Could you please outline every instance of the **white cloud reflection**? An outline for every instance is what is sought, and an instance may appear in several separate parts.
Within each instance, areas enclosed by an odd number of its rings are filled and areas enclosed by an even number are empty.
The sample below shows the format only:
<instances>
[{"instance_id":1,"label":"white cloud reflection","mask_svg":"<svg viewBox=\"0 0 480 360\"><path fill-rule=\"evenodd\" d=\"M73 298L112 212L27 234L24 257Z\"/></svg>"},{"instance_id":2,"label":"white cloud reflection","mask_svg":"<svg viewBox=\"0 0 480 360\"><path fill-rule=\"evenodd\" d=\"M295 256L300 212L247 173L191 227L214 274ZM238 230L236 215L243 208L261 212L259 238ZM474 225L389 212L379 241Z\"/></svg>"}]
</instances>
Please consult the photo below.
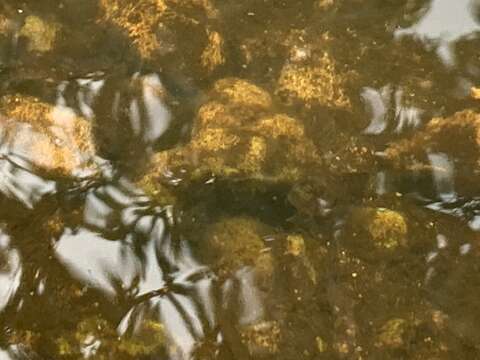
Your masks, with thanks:
<instances>
[{"instance_id":1,"label":"white cloud reflection","mask_svg":"<svg viewBox=\"0 0 480 360\"><path fill-rule=\"evenodd\" d=\"M455 42L480 30L480 25L476 20L474 16L473 7L478 0L433 0L431 7L427 13L421 19L421 20L409 28L399 30L395 33L396 37L401 37L407 35L412 35L424 40L433 41L438 44L438 54L445 64L452 66L455 64L455 59L453 46Z\"/></svg>"}]
</instances>

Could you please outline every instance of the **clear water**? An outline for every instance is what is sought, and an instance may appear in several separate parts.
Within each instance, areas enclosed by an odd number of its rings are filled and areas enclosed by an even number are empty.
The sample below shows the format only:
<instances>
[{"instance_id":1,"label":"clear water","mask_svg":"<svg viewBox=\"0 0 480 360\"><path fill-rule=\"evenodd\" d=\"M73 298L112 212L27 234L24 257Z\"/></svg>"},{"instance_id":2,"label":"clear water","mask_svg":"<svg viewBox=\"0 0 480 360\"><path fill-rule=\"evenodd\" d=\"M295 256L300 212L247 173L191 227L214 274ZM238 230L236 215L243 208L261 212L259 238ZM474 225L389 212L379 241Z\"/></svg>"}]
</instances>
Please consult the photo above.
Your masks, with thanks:
<instances>
[{"instance_id":1,"label":"clear water","mask_svg":"<svg viewBox=\"0 0 480 360\"><path fill-rule=\"evenodd\" d=\"M480 359L480 261L480 99L480 2L476 0L241 0L1 0L0 5L0 359Z\"/></svg>"}]
</instances>

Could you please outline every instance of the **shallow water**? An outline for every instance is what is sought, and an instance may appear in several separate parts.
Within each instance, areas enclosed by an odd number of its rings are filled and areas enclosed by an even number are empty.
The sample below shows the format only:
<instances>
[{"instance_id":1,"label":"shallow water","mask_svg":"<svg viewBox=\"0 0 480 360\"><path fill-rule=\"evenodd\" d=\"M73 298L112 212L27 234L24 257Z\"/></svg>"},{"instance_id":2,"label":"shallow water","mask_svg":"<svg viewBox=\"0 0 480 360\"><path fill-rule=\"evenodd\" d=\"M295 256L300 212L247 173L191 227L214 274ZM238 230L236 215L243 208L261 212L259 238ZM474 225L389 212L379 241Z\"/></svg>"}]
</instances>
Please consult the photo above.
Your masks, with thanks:
<instances>
[{"instance_id":1,"label":"shallow water","mask_svg":"<svg viewBox=\"0 0 480 360\"><path fill-rule=\"evenodd\" d=\"M480 53L480 2L476 0L289 0L242 1L186 0L2 0L0 10L0 359L473 359L480 358L479 260L480 252Z\"/></svg>"}]
</instances>

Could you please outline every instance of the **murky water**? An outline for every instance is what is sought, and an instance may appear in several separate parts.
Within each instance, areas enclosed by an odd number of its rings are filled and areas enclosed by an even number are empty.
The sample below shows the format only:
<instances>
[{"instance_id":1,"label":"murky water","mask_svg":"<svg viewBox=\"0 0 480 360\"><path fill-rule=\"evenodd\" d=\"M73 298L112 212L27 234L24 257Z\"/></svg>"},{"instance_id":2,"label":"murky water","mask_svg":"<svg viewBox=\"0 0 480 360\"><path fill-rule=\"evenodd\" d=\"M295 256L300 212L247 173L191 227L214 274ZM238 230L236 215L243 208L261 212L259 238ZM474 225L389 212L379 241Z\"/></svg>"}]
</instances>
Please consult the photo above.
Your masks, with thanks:
<instances>
[{"instance_id":1,"label":"murky water","mask_svg":"<svg viewBox=\"0 0 480 360\"><path fill-rule=\"evenodd\" d=\"M480 359L480 19L480 2L476 0L243 0L2 0L0 8L0 359L239 359Z\"/></svg>"}]
</instances>

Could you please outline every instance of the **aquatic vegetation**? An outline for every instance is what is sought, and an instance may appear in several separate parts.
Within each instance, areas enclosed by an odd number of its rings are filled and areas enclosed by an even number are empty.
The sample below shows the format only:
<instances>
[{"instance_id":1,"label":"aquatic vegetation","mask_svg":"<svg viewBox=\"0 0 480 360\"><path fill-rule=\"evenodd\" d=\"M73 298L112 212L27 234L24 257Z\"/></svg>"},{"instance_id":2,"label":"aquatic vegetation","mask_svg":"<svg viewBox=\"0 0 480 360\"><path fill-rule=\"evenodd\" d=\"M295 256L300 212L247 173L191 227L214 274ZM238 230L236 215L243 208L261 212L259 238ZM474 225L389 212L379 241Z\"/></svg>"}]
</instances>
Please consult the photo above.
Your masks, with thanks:
<instances>
[{"instance_id":1,"label":"aquatic vegetation","mask_svg":"<svg viewBox=\"0 0 480 360\"><path fill-rule=\"evenodd\" d=\"M406 139L392 144L385 152L385 157L391 161L398 167L405 166L410 158L411 165L415 160L420 163L426 150L433 152L442 152L455 156L468 156L476 154L478 145L480 142L480 136L478 133L478 128L480 121L480 116L477 112L470 110L464 110L453 115L447 118L435 118L430 121L423 130L416 134L410 139ZM454 148L452 139L464 139L460 145L456 143ZM445 141L448 137L451 141Z\"/></svg>"},{"instance_id":2,"label":"aquatic vegetation","mask_svg":"<svg viewBox=\"0 0 480 360\"><path fill-rule=\"evenodd\" d=\"M319 336L318 336L314 339L316 340L317 348L319 353L323 353L327 350L328 346L328 344Z\"/></svg>"},{"instance_id":3,"label":"aquatic vegetation","mask_svg":"<svg viewBox=\"0 0 480 360\"><path fill-rule=\"evenodd\" d=\"M99 317L92 317L81 321L72 334L60 336L56 341L58 354L63 358L69 358L87 355L96 359L107 359L113 356L117 358L134 359L152 354L157 354L167 343L163 325L157 322L148 320L141 324L136 334L130 337L124 336L119 337L115 328L105 320Z\"/></svg>"},{"instance_id":4,"label":"aquatic vegetation","mask_svg":"<svg viewBox=\"0 0 480 360\"><path fill-rule=\"evenodd\" d=\"M284 114L276 114L271 107L271 98L266 91L248 82L238 79L221 79L213 87L211 101L204 104L199 110L193 127L192 140L185 146L154 155L151 166L159 178L168 171L179 175L182 169L187 170L188 180L200 180L215 177L231 180L258 180L272 183L293 182L301 178L309 165L321 164L320 158L313 143L307 137L301 122ZM150 178L153 174L147 174Z\"/></svg>"},{"instance_id":5,"label":"aquatic vegetation","mask_svg":"<svg viewBox=\"0 0 480 360\"><path fill-rule=\"evenodd\" d=\"M318 0L317 2L316 0L316 5L319 9L326 10L330 10L334 5L336 1L334 0Z\"/></svg>"},{"instance_id":6,"label":"aquatic vegetation","mask_svg":"<svg viewBox=\"0 0 480 360\"><path fill-rule=\"evenodd\" d=\"M214 266L222 273L230 275L236 271L246 266L253 267L261 279L267 279L271 277L273 273L273 257L263 239L271 230L268 226L252 218L246 217L234 217L230 218L221 219L206 228L202 237L203 241L200 245L199 251L207 258L214 262Z\"/></svg>"},{"instance_id":7,"label":"aquatic vegetation","mask_svg":"<svg viewBox=\"0 0 480 360\"><path fill-rule=\"evenodd\" d=\"M144 176L135 184L146 193L145 194L157 204L161 206L173 205L177 204L177 198L172 190L158 182L154 181L154 178L148 176Z\"/></svg>"},{"instance_id":8,"label":"aquatic vegetation","mask_svg":"<svg viewBox=\"0 0 480 360\"><path fill-rule=\"evenodd\" d=\"M101 0L99 3L101 14L98 20L101 23L108 21L116 25L125 31L133 44L141 56L147 59L151 58L163 45L159 41L157 37L157 32L163 25L162 21L167 10L167 6L163 0L144 0L133 2L118 0Z\"/></svg>"},{"instance_id":9,"label":"aquatic vegetation","mask_svg":"<svg viewBox=\"0 0 480 360\"><path fill-rule=\"evenodd\" d=\"M225 105L240 106L244 106L246 111L252 110L251 107L260 110L268 110L272 105L272 101L271 97L267 91L248 81L236 78L225 78L217 81L213 86L213 92L212 97L218 96L220 101L222 101Z\"/></svg>"},{"instance_id":10,"label":"aquatic vegetation","mask_svg":"<svg viewBox=\"0 0 480 360\"><path fill-rule=\"evenodd\" d=\"M211 72L217 68L225 63L224 46L224 42L221 36L218 32L214 31L208 31L208 43L201 55L201 62L203 67L209 72Z\"/></svg>"},{"instance_id":11,"label":"aquatic vegetation","mask_svg":"<svg viewBox=\"0 0 480 360\"><path fill-rule=\"evenodd\" d=\"M86 170L94 170L92 159L95 154L95 146L93 141L91 123L87 120L75 114L71 109L64 107L56 107L43 102L37 98L20 95L5 95L0 100L0 110L4 117L1 128L4 144L9 147L11 152L22 156L35 167L53 174L65 176L72 176Z\"/></svg>"},{"instance_id":12,"label":"aquatic vegetation","mask_svg":"<svg viewBox=\"0 0 480 360\"><path fill-rule=\"evenodd\" d=\"M305 284L301 286L296 286L299 288L305 288L312 284L315 285L318 283L318 278L317 271L321 264L323 259L322 249L318 249L318 244L316 244L309 238L309 247L307 250L307 245L304 236L300 234L287 234L286 237L285 254L288 258L283 260L288 264L289 275L295 279L302 280ZM315 250L315 244L317 248ZM308 279L311 281L306 281Z\"/></svg>"},{"instance_id":13,"label":"aquatic vegetation","mask_svg":"<svg viewBox=\"0 0 480 360\"><path fill-rule=\"evenodd\" d=\"M41 53L51 51L54 47L57 40L60 25L56 23L46 21L37 16L31 15L26 18L23 26L20 30L19 35L25 37L28 41L28 50Z\"/></svg>"},{"instance_id":14,"label":"aquatic vegetation","mask_svg":"<svg viewBox=\"0 0 480 360\"><path fill-rule=\"evenodd\" d=\"M463 38L449 43L449 49L414 33L437 3L452 9L450 2L412 0L400 2L379 0L243 0L60 0L26 0L0 3L0 219L9 236L0 235L0 283L12 289L2 311L1 358L89 359L302 359L479 358L478 267L480 215L477 184L480 160L480 117L475 105L478 98L478 31L467 32L461 20ZM370 131L371 118L383 120L380 130ZM446 52L455 55L451 64L442 63ZM477 16L479 6L470 6L468 15ZM12 277L9 266L22 276Z\"/></svg>"},{"instance_id":15,"label":"aquatic vegetation","mask_svg":"<svg viewBox=\"0 0 480 360\"><path fill-rule=\"evenodd\" d=\"M287 241L287 254L292 254L290 255L296 256L305 255L305 242L302 236L298 235L295 235L291 234L293 235L288 235L286 239Z\"/></svg>"},{"instance_id":16,"label":"aquatic vegetation","mask_svg":"<svg viewBox=\"0 0 480 360\"><path fill-rule=\"evenodd\" d=\"M403 215L395 211L383 208L359 208L354 210L352 217L353 227L367 232L368 236L371 240L374 247L379 249L383 249L388 251L392 251L398 248L406 245L408 229L407 223Z\"/></svg>"},{"instance_id":17,"label":"aquatic vegetation","mask_svg":"<svg viewBox=\"0 0 480 360\"><path fill-rule=\"evenodd\" d=\"M162 62L164 58L187 63L189 68L195 68L200 74L204 71L210 72L225 62L222 37L220 33L210 29L207 25L213 19L217 17L217 10L209 0L199 1L195 0L183 1L169 0L143 0L139 1L117 0L100 0L99 5L99 12L96 21L99 26L115 25L129 40L128 45L144 61L157 64ZM195 46L190 45L190 49L183 49L185 41L192 31L196 33L199 41Z\"/></svg>"},{"instance_id":18,"label":"aquatic vegetation","mask_svg":"<svg viewBox=\"0 0 480 360\"><path fill-rule=\"evenodd\" d=\"M472 98L479 100L480 98L480 88L478 87L472 87L471 90L471 94Z\"/></svg>"},{"instance_id":19,"label":"aquatic vegetation","mask_svg":"<svg viewBox=\"0 0 480 360\"><path fill-rule=\"evenodd\" d=\"M462 193L469 193L476 189L475 175L478 170L480 158L480 116L478 112L471 110L464 110L445 118L433 118L425 127L410 138L397 141L391 144L385 151L383 155L393 169L406 171L421 174L428 174L433 173L442 176ZM436 162L436 156L441 157Z\"/></svg>"},{"instance_id":20,"label":"aquatic vegetation","mask_svg":"<svg viewBox=\"0 0 480 360\"><path fill-rule=\"evenodd\" d=\"M5 53L8 53L8 50L10 45L10 41L9 36L12 32L14 27L12 22L1 10L0 12L0 45L1 57L2 61L5 61L6 55Z\"/></svg>"},{"instance_id":21,"label":"aquatic vegetation","mask_svg":"<svg viewBox=\"0 0 480 360\"><path fill-rule=\"evenodd\" d=\"M406 320L399 318L395 318L388 321L382 326L377 337L377 341L375 345L378 347L399 348L405 345L405 338L407 330L408 324Z\"/></svg>"},{"instance_id":22,"label":"aquatic vegetation","mask_svg":"<svg viewBox=\"0 0 480 360\"><path fill-rule=\"evenodd\" d=\"M281 71L276 92L286 103L300 102L306 106L310 107L317 105L339 109L350 109L352 105L344 90L347 76L340 73L335 62L329 53L326 52L311 63L303 64L287 63Z\"/></svg>"},{"instance_id":23,"label":"aquatic vegetation","mask_svg":"<svg viewBox=\"0 0 480 360\"><path fill-rule=\"evenodd\" d=\"M244 327L241 331L242 342L246 343L249 353L253 356L259 357L277 354L279 350L279 344L281 340L281 329L278 323L274 321L263 321L258 323L252 324Z\"/></svg>"}]
</instances>

